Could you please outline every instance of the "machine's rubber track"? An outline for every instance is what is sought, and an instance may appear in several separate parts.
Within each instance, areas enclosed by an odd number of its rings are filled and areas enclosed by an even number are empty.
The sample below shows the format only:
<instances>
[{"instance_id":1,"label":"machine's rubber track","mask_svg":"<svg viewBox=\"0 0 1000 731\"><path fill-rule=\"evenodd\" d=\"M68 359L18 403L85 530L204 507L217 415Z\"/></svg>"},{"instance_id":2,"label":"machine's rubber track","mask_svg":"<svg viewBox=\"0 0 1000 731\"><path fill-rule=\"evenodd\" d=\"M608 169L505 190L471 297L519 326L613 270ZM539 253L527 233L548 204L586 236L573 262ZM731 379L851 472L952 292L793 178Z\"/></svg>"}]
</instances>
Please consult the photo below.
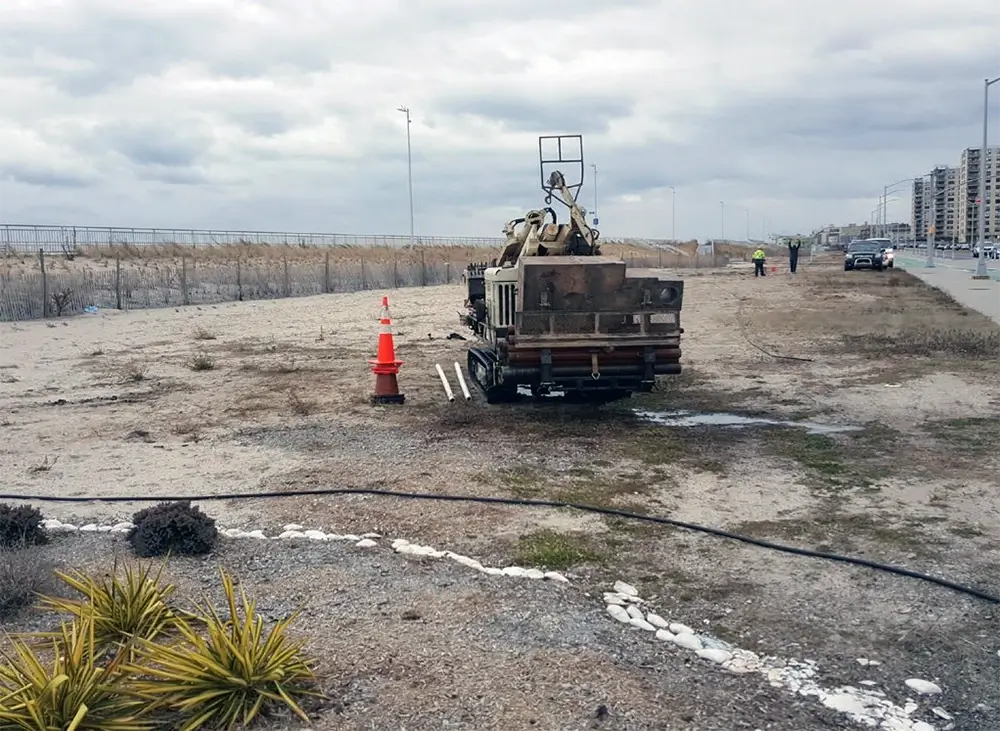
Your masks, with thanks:
<instances>
[{"instance_id":1,"label":"machine's rubber track","mask_svg":"<svg viewBox=\"0 0 1000 731\"><path fill-rule=\"evenodd\" d=\"M469 376L486 397L487 403L506 403L516 400L518 396L516 384L502 383L497 382L498 363L495 353L488 349L473 347L468 352L468 368Z\"/></svg>"}]
</instances>

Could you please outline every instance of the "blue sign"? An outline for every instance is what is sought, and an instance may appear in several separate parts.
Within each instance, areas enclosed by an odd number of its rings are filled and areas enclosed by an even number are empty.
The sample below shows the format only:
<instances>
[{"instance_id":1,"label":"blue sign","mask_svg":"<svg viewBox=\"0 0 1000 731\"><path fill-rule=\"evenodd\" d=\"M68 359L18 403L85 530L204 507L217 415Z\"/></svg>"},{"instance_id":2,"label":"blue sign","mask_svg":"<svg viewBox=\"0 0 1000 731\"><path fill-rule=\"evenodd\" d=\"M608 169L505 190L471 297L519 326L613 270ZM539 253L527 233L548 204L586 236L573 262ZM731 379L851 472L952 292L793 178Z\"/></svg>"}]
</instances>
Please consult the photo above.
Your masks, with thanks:
<instances>
[{"instance_id":1,"label":"blue sign","mask_svg":"<svg viewBox=\"0 0 1000 731\"><path fill-rule=\"evenodd\" d=\"M593 224L591 224L595 226L598 225L599 221L599 219L595 216L593 219Z\"/></svg>"}]
</instances>

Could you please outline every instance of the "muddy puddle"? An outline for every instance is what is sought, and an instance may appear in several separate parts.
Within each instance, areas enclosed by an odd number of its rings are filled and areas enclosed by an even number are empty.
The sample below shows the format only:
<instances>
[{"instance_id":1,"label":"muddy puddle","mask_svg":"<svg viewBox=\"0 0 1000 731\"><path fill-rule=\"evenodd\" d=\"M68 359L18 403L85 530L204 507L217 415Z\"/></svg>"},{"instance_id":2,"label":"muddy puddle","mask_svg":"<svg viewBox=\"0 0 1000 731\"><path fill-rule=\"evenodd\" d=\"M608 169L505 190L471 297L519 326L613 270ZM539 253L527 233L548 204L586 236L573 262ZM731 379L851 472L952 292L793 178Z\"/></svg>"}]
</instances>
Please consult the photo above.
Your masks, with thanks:
<instances>
[{"instance_id":1,"label":"muddy puddle","mask_svg":"<svg viewBox=\"0 0 1000 731\"><path fill-rule=\"evenodd\" d=\"M826 424L817 422L767 419L762 417L753 417L721 412L661 411L646 411L634 410L635 414L639 419L660 425L680 427L706 427L739 428L762 426L793 427L805 429L808 434L825 435L860 431L861 427L848 425Z\"/></svg>"}]
</instances>

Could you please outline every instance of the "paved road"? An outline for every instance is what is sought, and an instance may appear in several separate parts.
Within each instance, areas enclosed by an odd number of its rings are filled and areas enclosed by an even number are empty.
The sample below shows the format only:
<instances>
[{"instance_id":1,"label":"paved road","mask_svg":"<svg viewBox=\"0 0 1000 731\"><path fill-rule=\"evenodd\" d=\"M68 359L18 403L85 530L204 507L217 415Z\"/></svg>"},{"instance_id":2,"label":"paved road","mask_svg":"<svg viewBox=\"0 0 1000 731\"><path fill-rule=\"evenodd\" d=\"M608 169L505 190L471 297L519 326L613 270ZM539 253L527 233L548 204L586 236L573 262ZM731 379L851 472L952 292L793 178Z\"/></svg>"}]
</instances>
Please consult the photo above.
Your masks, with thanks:
<instances>
[{"instance_id":1,"label":"paved road","mask_svg":"<svg viewBox=\"0 0 1000 731\"><path fill-rule=\"evenodd\" d=\"M981 312L1000 324L1000 267L997 262L990 262L988 269L991 279L985 280L971 279L976 267L976 261L971 259L965 262L946 260L935 261L936 266L932 268L927 267L925 258L897 255L896 266L913 274L929 284L947 293L960 303L970 308Z\"/></svg>"},{"instance_id":2,"label":"paved road","mask_svg":"<svg viewBox=\"0 0 1000 731\"><path fill-rule=\"evenodd\" d=\"M970 251L960 251L952 250L948 251L940 250L935 250L935 258L939 258L945 260L968 260L974 263L978 260L973 257ZM902 249L898 249L897 254L904 254L909 256L926 257L926 250Z\"/></svg>"}]
</instances>

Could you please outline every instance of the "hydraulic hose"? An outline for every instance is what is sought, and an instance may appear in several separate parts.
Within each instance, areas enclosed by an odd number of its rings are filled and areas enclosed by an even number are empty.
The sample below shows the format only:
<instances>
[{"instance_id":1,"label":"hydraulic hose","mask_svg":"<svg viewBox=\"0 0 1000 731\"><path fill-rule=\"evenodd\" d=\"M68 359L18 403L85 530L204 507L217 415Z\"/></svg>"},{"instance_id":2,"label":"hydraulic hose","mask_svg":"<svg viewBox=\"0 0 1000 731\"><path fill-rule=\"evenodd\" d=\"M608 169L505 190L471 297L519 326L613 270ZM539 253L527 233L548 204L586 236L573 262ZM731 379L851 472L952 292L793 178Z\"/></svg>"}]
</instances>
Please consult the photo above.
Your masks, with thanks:
<instances>
[{"instance_id":1,"label":"hydraulic hose","mask_svg":"<svg viewBox=\"0 0 1000 731\"><path fill-rule=\"evenodd\" d=\"M566 502L534 499L404 492L375 488L316 488L284 492L269 491L265 492L204 495L143 497L105 496L98 497L0 494L0 501L10 500L34 502L80 503L102 502L107 503L188 501L194 502L263 499L274 499L303 496L365 495L448 502L463 502L500 505L554 508L566 508L603 515L658 524L730 539L758 547L799 556L822 559L867 568L932 584L994 604L1000 604L1000 597L944 579L899 567L858 558L784 545L741 535L718 529L663 517L644 515L612 508Z\"/></svg>"}]
</instances>

